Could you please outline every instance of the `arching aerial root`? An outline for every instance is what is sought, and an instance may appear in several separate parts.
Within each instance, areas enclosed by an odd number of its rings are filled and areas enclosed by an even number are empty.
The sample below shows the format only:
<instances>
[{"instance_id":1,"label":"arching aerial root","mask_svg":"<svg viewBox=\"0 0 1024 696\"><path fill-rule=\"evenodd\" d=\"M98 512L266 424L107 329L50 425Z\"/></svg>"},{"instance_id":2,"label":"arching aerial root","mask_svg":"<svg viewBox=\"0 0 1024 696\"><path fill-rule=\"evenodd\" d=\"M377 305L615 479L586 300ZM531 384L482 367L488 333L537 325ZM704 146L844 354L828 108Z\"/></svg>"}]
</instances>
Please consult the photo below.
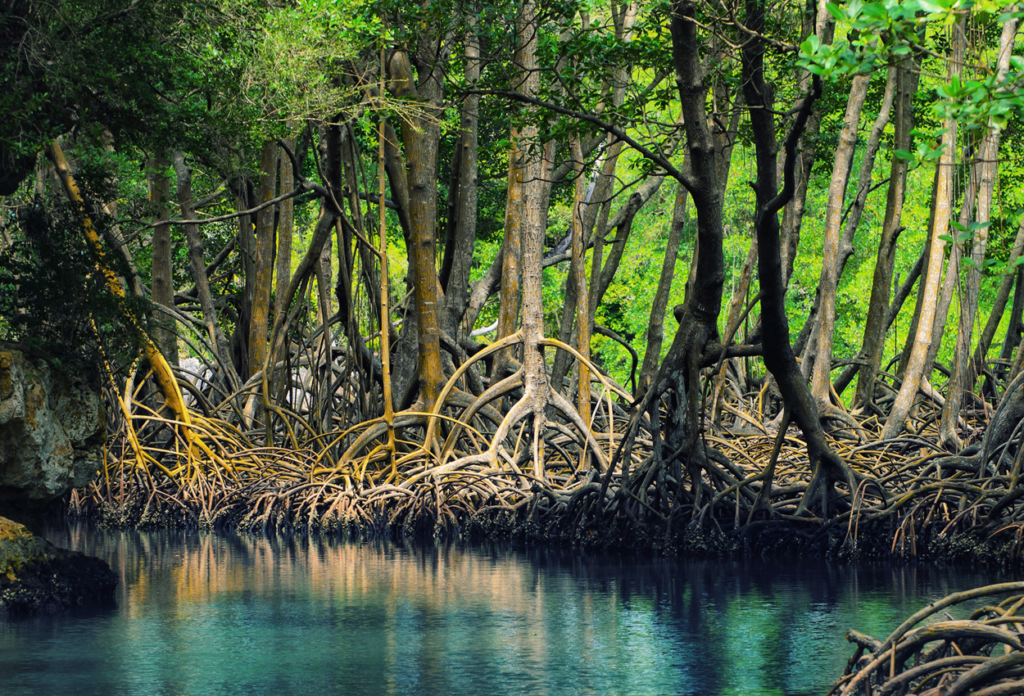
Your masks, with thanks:
<instances>
[{"instance_id":1,"label":"arching aerial root","mask_svg":"<svg viewBox=\"0 0 1024 696\"><path fill-rule=\"evenodd\" d=\"M990 449L984 464L976 451L953 456L939 450L927 427L895 440L857 445L849 438L832 441L837 453L864 478L852 492L840 485L833 489L828 520L796 513L810 480L806 450L796 431L704 434L699 442L706 455L697 497L677 454L655 449L654 435L644 424L630 426L629 396L594 370L588 423L566 396L549 391L542 417L524 399L524 375L518 370L475 395L460 388L465 370L491 352L522 340L517 333L461 364L432 409L396 413L390 425L379 417L346 428L357 401L346 395L343 382L351 370L320 371L335 384L329 408L306 394L324 394L323 384L308 383L282 406L273 406L244 426L233 404L245 402L261 388L257 376L233 393L191 390L188 440L183 425L154 406L140 379L110 395L111 440L100 480L72 497L73 514L97 514L113 525L164 524L268 530L283 528L314 530L344 527L375 532L413 528L454 536L501 518L561 539L612 539L627 527L664 538L704 531L727 540L726 546L816 546L838 554L926 556L938 545L964 557L956 539L969 533L1018 557L1024 542L1024 496L1018 483L1024 462L1024 429L1018 427L1008 443ZM617 459L631 427L633 440L628 463ZM546 339L545 343L579 357L570 347ZM770 477L765 471L777 443L778 451Z\"/></svg>"},{"instance_id":2,"label":"arching aerial root","mask_svg":"<svg viewBox=\"0 0 1024 696\"><path fill-rule=\"evenodd\" d=\"M890 694L922 694L953 696L968 694L991 696L1024 693L1024 582L1009 582L953 594L935 602L911 616L883 641L850 629L847 639L857 646L843 676L829 691L829 695L848 696L864 693L886 696ZM948 619L948 608L969 601L984 603L963 620Z\"/></svg>"}]
</instances>

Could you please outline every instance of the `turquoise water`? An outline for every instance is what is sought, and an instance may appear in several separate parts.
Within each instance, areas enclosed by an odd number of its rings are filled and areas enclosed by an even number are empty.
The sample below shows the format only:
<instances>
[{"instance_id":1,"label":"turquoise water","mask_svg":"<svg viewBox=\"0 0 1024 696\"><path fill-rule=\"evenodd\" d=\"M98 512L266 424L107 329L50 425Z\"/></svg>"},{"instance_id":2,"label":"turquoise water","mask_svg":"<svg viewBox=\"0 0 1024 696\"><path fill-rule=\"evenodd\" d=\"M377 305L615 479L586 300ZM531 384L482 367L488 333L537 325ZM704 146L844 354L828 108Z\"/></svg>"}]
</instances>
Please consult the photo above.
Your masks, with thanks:
<instances>
[{"instance_id":1,"label":"turquoise water","mask_svg":"<svg viewBox=\"0 0 1024 696\"><path fill-rule=\"evenodd\" d=\"M922 605L954 591L1013 578L931 568L841 567L822 563L690 562L490 547L405 547L387 544L164 532L111 532L79 527L51 530L51 541L104 558L121 576L114 608L77 610L56 616L0 624L0 692L5 696L73 694L151 695L482 694L823 694L843 670L852 650L844 636L851 627L881 638Z\"/></svg>"}]
</instances>

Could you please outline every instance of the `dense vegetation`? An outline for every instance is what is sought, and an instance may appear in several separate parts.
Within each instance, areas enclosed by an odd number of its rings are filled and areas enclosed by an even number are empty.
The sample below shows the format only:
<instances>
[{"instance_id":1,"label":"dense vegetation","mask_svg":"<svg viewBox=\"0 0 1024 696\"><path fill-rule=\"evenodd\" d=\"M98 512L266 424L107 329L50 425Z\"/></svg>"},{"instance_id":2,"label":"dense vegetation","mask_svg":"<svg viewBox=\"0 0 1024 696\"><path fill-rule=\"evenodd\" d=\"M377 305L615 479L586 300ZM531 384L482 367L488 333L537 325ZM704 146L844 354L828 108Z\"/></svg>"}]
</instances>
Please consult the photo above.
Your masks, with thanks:
<instances>
[{"instance_id":1,"label":"dense vegetation","mask_svg":"<svg viewBox=\"0 0 1024 696\"><path fill-rule=\"evenodd\" d=\"M856 545L859 529L883 535L883 547L917 553L918 538L940 541L969 530L1019 542L1024 288L1024 195L1020 191L1024 59L1016 33L1024 8L991 2L616 2L295 2L9 2L0 18L0 74L5 85L0 128L0 333L102 363L108 386L111 439L107 468L72 507L114 520L256 527L433 525L437 531L516 526L565 538L615 541L625 528L659 538L698 531Z\"/></svg>"}]
</instances>

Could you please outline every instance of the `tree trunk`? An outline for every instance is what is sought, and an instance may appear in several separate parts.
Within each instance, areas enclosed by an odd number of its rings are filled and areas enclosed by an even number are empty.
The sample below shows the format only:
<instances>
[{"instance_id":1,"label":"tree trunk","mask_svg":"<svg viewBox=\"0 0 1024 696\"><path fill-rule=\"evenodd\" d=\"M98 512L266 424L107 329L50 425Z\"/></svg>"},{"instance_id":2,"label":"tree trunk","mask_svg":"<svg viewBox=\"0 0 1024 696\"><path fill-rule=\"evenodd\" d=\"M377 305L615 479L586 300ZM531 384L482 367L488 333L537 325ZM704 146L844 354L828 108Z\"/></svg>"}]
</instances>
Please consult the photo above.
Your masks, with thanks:
<instances>
[{"instance_id":1,"label":"tree trunk","mask_svg":"<svg viewBox=\"0 0 1024 696\"><path fill-rule=\"evenodd\" d=\"M184 226L193 278L208 338L215 351L230 385L234 386L236 374L231 358L231 347L229 341L220 328L217 314L209 284L202 237L197 224L186 224ZM173 156L173 165L176 175L177 184L176 189L178 203L183 217L187 220L195 219L195 210L193 206L192 177L192 169L186 164L183 154L177 150Z\"/></svg>"},{"instance_id":2,"label":"tree trunk","mask_svg":"<svg viewBox=\"0 0 1024 696\"><path fill-rule=\"evenodd\" d=\"M172 248L169 220L168 202L170 198L170 183L166 173L170 165L165 157L159 156L149 160L150 200L158 222L164 222L154 227L152 242L152 302L170 309L174 308ZM175 367L178 363L177 338L175 332L175 321L169 316L158 310L154 316L155 322L158 328L154 335L155 341L169 363Z\"/></svg>"},{"instance_id":3,"label":"tree trunk","mask_svg":"<svg viewBox=\"0 0 1024 696\"><path fill-rule=\"evenodd\" d=\"M943 149L938 165L935 202L932 213L932 231L926 272L923 283L918 324L902 383L882 432L882 439L889 439L897 436L904 427L904 422L916 397L923 377L929 351L931 347L943 261L945 242L943 238L949 233L952 198L952 176L956 151L956 121L948 118L944 123L945 129L942 140ZM962 51L962 29L958 24L954 29L954 45L949 63L951 76L959 73Z\"/></svg>"},{"instance_id":4,"label":"tree trunk","mask_svg":"<svg viewBox=\"0 0 1024 696\"><path fill-rule=\"evenodd\" d=\"M276 268L275 299L275 320L288 311L288 307L284 305L284 297L291 278L292 248L292 243L294 219L294 199L290 198L279 204L279 219L277 237ZM286 156L280 158L280 190L282 194L289 192L294 188L294 175L290 158ZM286 146L294 152L295 146L295 139L290 139L285 141Z\"/></svg>"},{"instance_id":5,"label":"tree trunk","mask_svg":"<svg viewBox=\"0 0 1024 696\"><path fill-rule=\"evenodd\" d=\"M823 518L828 518L828 500L834 482L843 482L853 491L855 487L854 474L828 445L809 389L792 350L785 307L785 289L778 212L791 198L795 187L796 147L820 87L816 80L801 106L794 124L785 142L784 183L780 192L777 185L777 147L773 113L774 96L764 77L764 41L760 36L764 29L764 6L757 0L746 0L746 26L755 33L755 38L748 39L742 54L744 90L749 107L757 160L757 179L754 186L757 205L755 224L758 240L758 265L761 294L764 363L776 380L784 402L804 434L813 478L796 512L802 514L820 498Z\"/></svg>"},{"instance_id":6,"label":"tree trunk","mask_svg":"<svg viewBox=\"0 0 1024 696\"><path fill-rule=\"evenodd\" d=\"M817 356L815 360L811 384L812 395L821 412L830 406L831 362L833 339L835 329L836 295L839 279L839 258L840 236L846 190L849 180L858 133L860 116L870 80L870 75L857 74L853 78L833 167L825 213L825 224L822 268L818 287L820 304L817 320Z\"/></svg>"},{"instance_id":7,"label":"tree trunk","mask_svg":"<svg viewBox=\"0 0 1024 696\"><path fill-rule=\"evenodd\" d=\"M973 389L974 379L970 357L972 331L978 308L982 271L987 243L993 193L998 164L997 160L1001 128L991 121L988 132L983 140L979 153L980 170L977 212L975 219L978 224L972 246L971 263L966 284L961 300L961 308L955 355L947 388L946 402L943 407L940 423L940 440L944 446L959 448L960 443L956 430L964 389ZM1009 60L1018 22L1017 18L1010 18L1004 24L1001 33L997 63L997 84L1004 79L1009 67Z\"/></svg>"},{"instance_id":8,"label":"tree trunk","mask_svg":"<svg viewBox=\"0 0 1024 696\"><path fill-rule=\"evenodd\" d=\"M238 301L238 317L232 338L234 359L238 373L243 381L248 379L251 371L260 369L249 364L249 335L251 323L251 314L255 283L255 239L251 215L245 214L238 217L238 240L236 245L241 261L244 287ZM236 207L238 211L249 210L252 199L249 182L244 178L236 181Z\"/></svg>"},{"instance_id":9,"label":"tree trunk","mask_svg":"<svg viewBox=\"0 0 1024 696\"><path fill-rule=\"evenodd\" d=\"M413 279L417 334L419 388L421 407L426 410L432 409L445 381L440 352L440 332L439 299L436 266L437 176L439 125L437 119L443 96L442 57L434 39L423 38L417 52L418 77L414 82L409 55L399 50L392 56L390 66L396 95L421 100L420 108L428 110L427 114L402 119L402 138L405 148L408 190L409 246L409 266Z\"/></svg>"},{"instance_id":10,"label":"tree trunk","mask_svg":"<svg viewBox=\"0 0 1024 696\"><path fill-rule=\"evenodd\" d=\"M255 373L263 368L267 355L269 311L272 281L274 242L274 210L272 205L257 212L253 294L248 349L250 371ZM263 145L260 164L258 203L261 205L273 199L276 187L276 174L278 157L276 141L268 140Z\"/></svg>"},{"instance_id":11,"label":"tree trunk","mask_svg":"<svg viewBox=\"0 0 1024 696\"><path fill-rule=\"evenodd\" d=\"M638 397L647 391L661 358L660 354L663 340L663 326L682 235L687 219L686 204L689 197L684 186L679 184L677 190L664 258L657 288L652 305L647 336L647 347L637 384L637 393Z\"/></svg>"},{"instance_id":12,"label":"tree trunk","mask_svg":"<svg viewBox=\"0 0 1024 696\"><path fill-rule=\"evenodd\" d=\"M444 331L455 340L468 337L470 331L466 329L460 337L460 322L469 302L469 278L472 265L476 232L478 188L478 151L479 95L468 95L463 103L460 119L459 149L455 155L459 160L459 177L450 271L445 291ZM472 88L479 79L481 70L479 40L476 36L473 19L469 18L470 26L466 35L465 55L466 59L465 77L467 86Z\"/></svg>"},{"instance_id":13,"label":"tree trunk","mask_svg":"<svg viewBox=\"0 0 1024 696\"><path fill-rule=\"evenodd\" d=\"M1021 309L1024 302L1024 289L1020 282L1024 269L1014 263L1024 252L1024 216L1022 216L1008 260L1012 270L1003 275L987 321L974 354L974 368L970 373L973 381L984 369L986 358L1006 308L1011 289L1015 288L1010 320L1007 327L1004 346L1015 334L1018 340L1021 332L1020 323ZM1000 357L1007 360L1012 359L1014 343L1005 358L1001 352ZM972 392L974 387L973 382L969 388Z\"/></svg>"},{"instance_id":14,"label":"tree trunk","mask_svg":"<svg viewBox=\"0 0 1024 696\"><path fill-rule=\"evenodd\" d=\"M886 207L873 275L872 286L861 349L864 363L859 372L857 388L853 402L861 407L874 403L874 384L881 364L886 330L885 319L888 308L895 262L896 243L902 230L901 221L906 192L907 161L893 155L891 163ZM917 90L918 74L911 69L910 60L904 60L897 67L897 91L894 119L894 149L909 150L912 142L913 118L913 96Z\"/></svg>"},{"instance_id":15,"label":"tree trunk","mask_svg":"<svg viewBox=\"0 0 1024 696\"><path fill-rule=\"evenodd\" d=\"M670 392L668 417L665 432L665 449L670 453L681 452L688 472L696 505L701 497L701 474L707 462L704 448L699 446L700 367L703 350L717 334L717 319L720 312L724 279L722 199L714 140L709 128L706 110L707 90L695 20L696 8L693 3L677 0L672 4L671 21L672 53L689 155L690 173L686 183L697 213L697 236L701 251L696 260L694 288L688 296L678 330L667 355L653 379L645 400L652 422L657 422L662 393ZM681 472L674 461L667 461L677 479L681 481Z\"/></svg>"}]
</instances>

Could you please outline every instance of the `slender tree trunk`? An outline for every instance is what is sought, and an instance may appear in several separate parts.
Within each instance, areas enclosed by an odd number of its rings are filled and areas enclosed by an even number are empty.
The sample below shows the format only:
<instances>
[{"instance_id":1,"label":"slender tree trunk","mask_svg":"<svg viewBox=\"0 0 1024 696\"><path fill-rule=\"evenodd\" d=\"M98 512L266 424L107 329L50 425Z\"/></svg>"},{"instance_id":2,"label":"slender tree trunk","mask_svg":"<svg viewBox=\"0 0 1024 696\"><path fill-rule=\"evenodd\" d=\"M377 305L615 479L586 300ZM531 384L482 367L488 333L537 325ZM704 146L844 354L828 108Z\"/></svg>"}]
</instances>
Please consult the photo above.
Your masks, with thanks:
<instances>
[{"instance_id":1,"label":"slender tree trunk","mask_svg":"<svg viewBox=\"0 0 1024 696\"><path fill-rule=\"evenodd\" d=\"M896 243L902 230L901 221L906 192L907 161L893 155L891 163L886 207L873 275L872 286L862 343L863 365L860 370L854 402L862 407L874 403L874 385L880 367L884 346L886 312L888 308L895 262ZM912 142L913 118L913 105L912 100L917 88L918 77L911 67L908 59L897 65L897 91L894 120L895 124L894 149L909 150Z\"/></svg>"},{"instance_id":2,"label":"slender tree trunk","mask_svg":"<svg viewBox=\"0 0 1024 696\"><path fill-rule=\"evenodd\" d=\"M249 331L249 369L254 372L261 370L266 361L268 336L269 310L272 282L272 265L274 234L274 206L270 206L257 212L253 296L251 320ZM260 163L260 169L258 203L261 205L274 198L278 155L276 142L268 139L263 146Z\"/></svg>"},{"instance_id":3,"label":"slender tree trunk","mask_svg":"<svg viewBox=\"0 0 1024 696\"><path fill-rule=\"evenodd\" d=\"M513 127L510 136L513 143L510 158L504 226L500 283L500 303L496 338L501 339L515 332L519 317L522 249L521 238L524 212L524 184L525 170L529 162L529 154L523 145L524 139L530 135L529 130ZM501 379L511 356L509 349L501 352L495 359L492 382ZM519 87L525 91L532 87L528 80ZM520 60L527 59L519 52ZM528 70L524 63L522 70Z\"/></svg>"},{"instance_id":4,"label":"slender tree trunk","mask_svg":"<svg viewBox=\"0 0 1024 696\"><path fill-rule=\"evenodd\" d=\"M838 261L839 277L841 278L847 262L854 252L853 243L868 195L871 190L875 159L880 146L883 133L889 122L896 89L896 67L889 67L886 84L881 104L866 144L857 186L857 193L848 210L848 215L842 236L840 240L838 252L839 257Z\"/></svg>"},{"instance_id":5,"label":"slender tree trunk","mask_svg":"<svg viewBox=\"0 0 1024 696\"><path fill-rule=\"evenodd\" d=\"M830 406L832 344L835 329L836 295L839 279L839 258L840 236L846 190L849 180L857 138L860 117L870 80L870 75L857 74L853 78L842 128L840 132L826 206L823 257L819 286L820 307L817 317L817 356L815 360L811 384L812 395L821 412Z\"/></svg>"},{"instance_id":6,"label":"slender tree trunk","mask_svg":"<svg viewBox=\"0 0 1024 696\"><path fill-rule=\"evenodd\" d=\"M1014 298L1004 340L1000 352L1000 359L1007 362L1013 360L1024 333L1024 266L1018 268L1014 275L1016 276Z\"/></svg>"},{"instance_id":7,"label":"slender tree trunk","mask_svg":"<svg viewBox=\"0 0 1024 696\"><path fill-rule=\"evenodd\" d=\"M982 271L986 250L997 164L1001 128L992 122L980 148L980 174L977 213L975 219L978 224L972 246L971 264L961 301L961 308L955 354L940 422L940 441L947 447L958 447L960 443L956 430L964 389L973 389L974 379L970 357L972 331L978 308ZM1004 24L1001 33L997 63L997 83L1001 82L1007 73L1018 22L1017 18L1010 18Z\"/></svg>"},{"instance_id":8,"label":"slender tree trunk","mask_svg":"<svg viewBox=\"0 0 1024 696\"><path fill-rule=\"evenodd\" d=\"M571 257L570 274L575 292L574 308L577 331L576 349L586 359L590 359L590 339L585 270L584 264L585 260L586 243L584 238L583 217L585 208L586 184L583 174L583 155L578 138L572 137L570 144L572 157L576 163L571 231ZM578 408L583 421L589 425L590 421L590 376L589 367L581 362L578 366ZM553 382L553 388L557 389L561 386Z\"/></svg>"},{"instance_id":9,"label":"slender tree trunk","mask_svg":"<svg viewBox=\"0 0 1024 696\"><path fill-rule=\"evenodd\" d=\"M110 294L120 299L125 299L125 292L116 274L106 264L106 252L101 243L100 238L90 216L86 210L85 203L58 141L54 140L47 149L46 155L52 163L70 202L80 215L85 237L97 257L98 270L103 276ZM129 312L128 320L141 335L143 353L153 369L155 378L167 405L174 413L179 422L186 427L186 440L191 444L193 437L189 428L191 424L191 417L171 368L155 345L135 322Z\"/></svg>"},{"instance_id":10,"label":"slender tree trunk","mask_svg":"<svg viewBox=\"0 0 1024 696\"><path fill-rule=\"evenodd\" d=\"M418 79L414 81L408 53L397 51L390 60L396 95L417 98L422 101L421 108L429 108L430 114L402 120L402 137L405 149L408 188L409 254L410 271L413 277L416 316L420 401L423 409L430 410L439 396L444 379L440 350L439 290L436 267L437 177L439 125L437 119L443 96L442 65L444 58L432 39L423 38L417 52Z\"/></svg>"},{"instance_id":11,"label":"slender tree trunk","mask_svg":"<svg viewBox=\"0 0 1024 696\"><path fill-rule=\"evenodd\" d=\"M478 151L479 95L470 95L464 100L460 120L459 149L455 156L459 158L459 179L455 218L451 267L445 292L444 330L456 341L469 336L470 330L460 331L460 321L466 310L469 299L469 280L476 234L478 187ZM473 87L479 79L481 70L479 40L475 32L475 22L470 18L470 26L467 32L465 50L466 63L465 74L467 86Z\"/></svg>"},{"instance_id":12,"label":"slender tree trunk","mask_svg":"<svg viewBox=\"0 0 1024 696\"><path fill-rule=\"evenodd\" d=\"M169 164L166 157L158 156L149 161L150 199L158 222L164 222L153 229L152 250L152 301L169 309L174 309L174 298L171 232L170 227L165 221L169 220L168 202L170 198L170 184L167 174ZM162 312L157 311L154 317L158 329L155 333L156 343L169 363L174 367L179 363L174 320Z\"/></svg>"},{"instance_id":13,"label":"slender tree trunk","mask_svg":"<svg viewBox=\"0 0 1024 696\"><path fill-rule=\"evenodd\" d=\"M705 449L699 446L700 366L704 348L717 334L717 319L721 309L724 275L722 193L719 187L719 172L713 137L709 129L706 109L707 89L695 19L696 9L694 3L675 0L671 10L671 31L673 59L690 162L687 184L697 215L697 237L701 252L695 260L695 282L688 296L676 335L665 359L654 376L645 400L649 414L655 423L659 421L660 395L670 392L668 417L665 432L665 448L669 453L681 452L690 478L695 504L699 504L701 493L701 474L707 463ZM681 481L681 471L674 461L667 461L677 479Z\"/></svg>"},{"instance_id":14,"label":"slender tree trunk","mask_svg":"<svg viewBox=\"0 0 1024 696\"><path fill-rule=\"evenodd\" d=\"M793 272L802 228L802 219L805 213L809 179L816 160L821 121L821 110L816 105L809 117L801 139L792 198L784 210L781 231L781 253L783 265L783 282L787 288ZM806 0L802 36L806 37L813 33L822 45L831 45L834 37L834 26L823 0ZM809 72L801 71L798 87L798 93L807 94L810 90L812 77ZM781 175L781 161L777 165Z\"/></svg>"},{"instance_id":15,"label":"slender tree trunk","mask_svg":"<svg viewBox=\"0 0 1024 696\"><path fill-rule=\"evenodd\" d=\"M983 372L987 355L1002 319L1011 290L1016 288L1004 345L1009 341L1015 328L1019 338L1020 332L1013 320L1014 316L1020 317L1020 313L1023 289L1019 281L1024 271L1014 263L1024 252L1024 216L1022 216L1008 260L1015 270L1005 273L1002 278L990 313L974 354L974 368L971 372L972 383L969 388L972 392L974 387L973 381ZM1012 348L1008 354L1012 356ZM1015 285L1015 277L1018 281Z\"/></svg>"},{"instance_id":16,"label":"slender tree trunk","mask_svg":"<svg viewBox=\"0 0 1024 696\"><path fill-rule=\"evenodd\" d=\"M785 292L778 212L792 196L795 186L796 144L807 124L809 112L820 86L816 83L807 95L785 144L784 183L780 192L777 183L777 150L773 110L773 95L764 78L764 40L756 37L746 41L743 52L743 83L751 120L757 157L757 179L754 187L757 201L755 224L758 239L764 362L776 380L784 402L804 434L810 464L813 470L812 479L796 513L802 514L820 498L823 517L828 517L828 501L834 481L846 483L851 491L856 487L853 473L828 445L809 389L792 350L784 300ZM757 0L746 0L746 26L759 36L764 30L764 6Z\"/></svg>"},{"instance_id":17,"label":"slender tree trunk","mask_svg":"<svg viewBox=\"0 0 1024 696\"><path fill-rule=\"evenodd\" d=\"M664 334L663 326L682 235L687 219L686 207L688 196L685 187L679 184L677 190L664 258L657 288L652 305L647 336L647 347L637 384L637 397L646 392L661 359L660 355Z\"/></svg>"},{"instance_id":18,"label":"slender tree trunk","mask_svg":"<svg viewBox=\"0 0 1024 696\"><path fill-rule=\"evenodd\" d=\"M292 246L294 211L294 200L290 198L279 204L280 209L277 239L275 298L275 321L289 310L284 304L284 296L291 278ZM294 188L294 175L290 158L286 156L280 158L280 190L282 194L289 192ZM285 141L288 148L294 152L295 146L295 139L290 139Z\"/></svg>"},{"instance_id":19,"label":"slender tree trunk","mask_svg":"<svg viewBox=\"0 0 1024 696\"><path fill-rule=\"evenodd\" d=\"M939 161L936 187L937 193L932 213L933 220L927 270L924 279L920 305L920 313L915 337L902 383L882 432L882 439L890 439L901 433L922 381L932 341L942 268L945 243L944 238L949 231L952 202L952 177L956 151L956 122L948 118L944 123L945 129L942 140L943 150ZM962 52L962 28L956 24L949 72L951 76L959 74Z\"/></svg>"},{"instance_id":20,"label":"slender tree trunk","mask_svg":"<svg viewBox=\"0 0 1024 696\"><path fill-rule=\"evenodd\" d=\"M211 345L217 353L229 385L235 385L236 375L231 358L231 345L219 326L218 317L208 280L202 236L196 223L183 225L186 237L192 273L203 318L203 322ZM183 154L177 150L172 157L177 183L176 190L178 203L183 217L187 220L195 219L195 210L193 206L192 177L192 169L186 164Z\"/></svg>"}]
</instances>

